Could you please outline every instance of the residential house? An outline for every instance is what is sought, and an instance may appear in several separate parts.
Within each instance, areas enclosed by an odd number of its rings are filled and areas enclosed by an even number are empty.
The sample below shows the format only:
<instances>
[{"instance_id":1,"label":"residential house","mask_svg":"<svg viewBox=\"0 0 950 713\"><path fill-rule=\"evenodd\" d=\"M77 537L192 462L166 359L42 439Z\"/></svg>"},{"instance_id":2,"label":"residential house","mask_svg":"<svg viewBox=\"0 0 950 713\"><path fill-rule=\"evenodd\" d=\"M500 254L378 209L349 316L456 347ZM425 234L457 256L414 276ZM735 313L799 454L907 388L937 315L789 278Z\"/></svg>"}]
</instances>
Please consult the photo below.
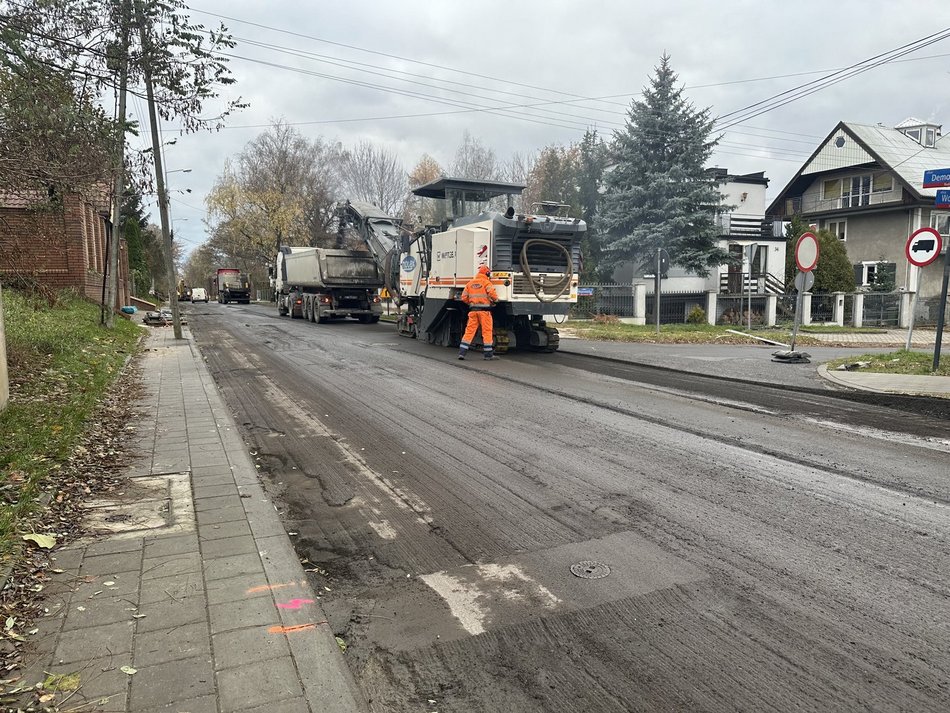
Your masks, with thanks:
<instances>
[{"instance_id":1,"label":"residential house","mask_svg":"<svg viewBox=\"0 0 950 713\"><path fill-rule=\"evenodd\" d=\"M781 230L774 236L772 222L765 219L766 193L769 181L762 172L739 175L729 174L728 169L712 168L710 172L718 178L722 209L718 216L720 228L719 247L733 255L733 262L713 268L708 277L700 277L676 266L671 266L663 281L662 292L698 293L707 292L745 293L751 287L753 292L778 294L784 291L786 241ZM652 272L649 268L626 263L615 271L614 280L619 283L646 282L651 290L649 278L645 276Z\"/></svg>"},{"instance_id":2,"label":"residential house","mask_svg":"<svg viewBox=\"0 0 950 713\"><path fill-rule=\"evenodd\" d=\"M845 243L858 286L868 288L873 284L878 270L893 272L898 290L919 291L918 319L935 320L945 254L929 267L921 269L908 264L904 251L907 238L918 228L930 226L942 233L945 246L950 233L950 211L934 210L935 189L922 188L924 170L950 168L950 139L941 136L941 125L910 118L893 127L841 122L831 131L769 207L768 215L777 220L788 220L797 214L818 228L831 230Z\"/></svg>"},{"instance_id":3,"label":"residential house","mask_svg":"<svg viewBox=\"0 0 950 713\"><path fill-rule=\"evenodd\" d=\"M4 284L13 285L35 282L52 289L72 288L94 301L101 302L103 294L103 281L107 255L107 242L112 229L107 195L103 194L92 197L69 194L62 197L61 202L52 202L48 196L37 193L25 194L0 193L0 279ZM127 250L124 240L120 240L117 308L129 303L129 274Z\"/></svg>"}]
</instances>

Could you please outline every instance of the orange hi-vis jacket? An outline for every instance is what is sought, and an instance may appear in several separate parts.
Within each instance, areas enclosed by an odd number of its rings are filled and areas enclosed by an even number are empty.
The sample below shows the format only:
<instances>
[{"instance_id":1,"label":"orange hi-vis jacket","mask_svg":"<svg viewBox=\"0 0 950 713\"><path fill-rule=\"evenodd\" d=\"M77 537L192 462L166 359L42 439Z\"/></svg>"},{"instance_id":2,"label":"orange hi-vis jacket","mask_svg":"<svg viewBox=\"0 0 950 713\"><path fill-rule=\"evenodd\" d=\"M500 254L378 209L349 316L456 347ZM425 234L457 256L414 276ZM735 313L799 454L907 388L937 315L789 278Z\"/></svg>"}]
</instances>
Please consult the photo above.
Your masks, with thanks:
<instances>
[{"instance_id":1,"label":"orange hi-vis jacket","mask_svg":"<svg viewBox=\"0 0 950 713\"><path fill-rule=\"evenodd\" d=\"M471 310L489 310L498 299L496 291L487 276L480 271L475 277L466 284L461 296L461 300L470 307Z\"/></svg>"}]
</instances>

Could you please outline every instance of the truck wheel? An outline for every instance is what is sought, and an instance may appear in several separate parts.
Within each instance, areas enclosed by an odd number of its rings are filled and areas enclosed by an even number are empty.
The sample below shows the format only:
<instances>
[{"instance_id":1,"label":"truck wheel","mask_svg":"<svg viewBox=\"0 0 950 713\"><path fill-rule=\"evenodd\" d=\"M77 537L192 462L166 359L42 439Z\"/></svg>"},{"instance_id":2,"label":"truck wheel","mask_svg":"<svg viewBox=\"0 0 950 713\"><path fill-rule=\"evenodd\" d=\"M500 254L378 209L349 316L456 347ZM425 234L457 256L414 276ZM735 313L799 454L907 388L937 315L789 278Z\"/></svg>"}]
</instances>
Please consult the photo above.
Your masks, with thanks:
<instances>
[{"instance_id":1,"label":"truck wheel","mask_svg":"<svg viewBox=\"0 0 950 713\"><path fill-rule=\"evenodd\" d=\"M329 318L323 315L322 310L318 305L316 311L316 322L322 324L329 322Z\"/></svg>"},{"instance_id":2,"label":"truck wheel","mask_svg":"<svg viewBox=\"0 0 950 713\"><path fill-rule=\"evenodd\" d=\"M311 300L309 304L309 309L308 314L310 322L317 322L317 317L318 307L315 300Z\"/></svg>"}]
</instances>

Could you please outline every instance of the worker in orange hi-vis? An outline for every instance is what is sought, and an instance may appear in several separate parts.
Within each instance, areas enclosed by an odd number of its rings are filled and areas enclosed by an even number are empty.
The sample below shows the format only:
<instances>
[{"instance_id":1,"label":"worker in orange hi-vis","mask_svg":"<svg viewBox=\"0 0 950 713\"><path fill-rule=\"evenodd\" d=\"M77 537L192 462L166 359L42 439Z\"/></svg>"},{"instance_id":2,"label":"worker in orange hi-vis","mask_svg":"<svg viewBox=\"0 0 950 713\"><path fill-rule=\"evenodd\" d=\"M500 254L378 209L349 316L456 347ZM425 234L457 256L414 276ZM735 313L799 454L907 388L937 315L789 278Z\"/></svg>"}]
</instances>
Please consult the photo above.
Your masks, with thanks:
<instances>
[{"instance_id":1,"label":"worker in orange hi-vis","mask_svg":"<svg viewBox=\"0 0 950 713\"><path fill-rule=\"evenodd\" d=\"M480 328L483 342L484 358L488 360L496 359L493 348L493 321L491 309L498 299L497 294L490 280L490 269L485 265L478 267L478 272L474 278L467 283L462 293L461 300L469 306L467 326L460 344L458 359L464 360L478 329Z\"/></svg>"}]
</instances>

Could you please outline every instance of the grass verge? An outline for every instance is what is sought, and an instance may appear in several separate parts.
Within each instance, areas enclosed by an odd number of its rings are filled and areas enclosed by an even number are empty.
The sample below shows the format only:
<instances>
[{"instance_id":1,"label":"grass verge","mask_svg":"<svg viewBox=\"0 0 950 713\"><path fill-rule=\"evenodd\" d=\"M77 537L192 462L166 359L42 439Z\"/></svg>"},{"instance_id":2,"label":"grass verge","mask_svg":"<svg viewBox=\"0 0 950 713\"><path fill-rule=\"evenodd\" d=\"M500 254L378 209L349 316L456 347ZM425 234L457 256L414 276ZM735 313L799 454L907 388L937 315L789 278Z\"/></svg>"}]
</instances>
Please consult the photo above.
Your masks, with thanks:
<instances>
[{"instance_id":1,"label":"grass verge","mask_svg":"<svg viewBox=\"0 0 950 713\"><path fill-rule=\"evenodd\" d=\"M3 303L10 385L10 403L0 414L0 560L6 561L18 546L20 536L34 527L39 516L41 496L78 444L87 420L115 379L128 356L136 351L142 328L125 319L117 317L114 331L99 326L99 308L73 294L63 293L53 307L44 301L10 290L3 290Z\"/></svg>"},{"instance_id":2,"label":"grass verge","mask_svg":"<svg viewBox=\"0 0 950 713\"><path fill-rule=\"evenodd\" d=\"M737 334L729 333L728 329L744 331L743 327L734 327L700 324L687 324L661 325L659 335L654 325L636 325L608 322L592 322L571 321L564 327L578 337L594 340L671 344L761 344L762 342ZM753 332L755 336L788 344L790 337L790 331L778 330L761 330L757 329ZM796 345L817 345L821 342L800 332Z\"/></svg>"},{"instance_id":3,"label":"grass verge","mask_svg":"<svg viewBox=\"0 0 950 713\"><path fill-rule=\"evenodd\" d=\"M864 372L911 375L931 375L950 376L950 355L942 355L939 369L935 372L931 371L933 364L933 352L908 351L903 349L892 352L876 354L866 354L833 360L827 363L827 368L834 371L838 366L860 362L869 362L868 367L861 367L859 371Z\"/></svg>"}]
</instances>

